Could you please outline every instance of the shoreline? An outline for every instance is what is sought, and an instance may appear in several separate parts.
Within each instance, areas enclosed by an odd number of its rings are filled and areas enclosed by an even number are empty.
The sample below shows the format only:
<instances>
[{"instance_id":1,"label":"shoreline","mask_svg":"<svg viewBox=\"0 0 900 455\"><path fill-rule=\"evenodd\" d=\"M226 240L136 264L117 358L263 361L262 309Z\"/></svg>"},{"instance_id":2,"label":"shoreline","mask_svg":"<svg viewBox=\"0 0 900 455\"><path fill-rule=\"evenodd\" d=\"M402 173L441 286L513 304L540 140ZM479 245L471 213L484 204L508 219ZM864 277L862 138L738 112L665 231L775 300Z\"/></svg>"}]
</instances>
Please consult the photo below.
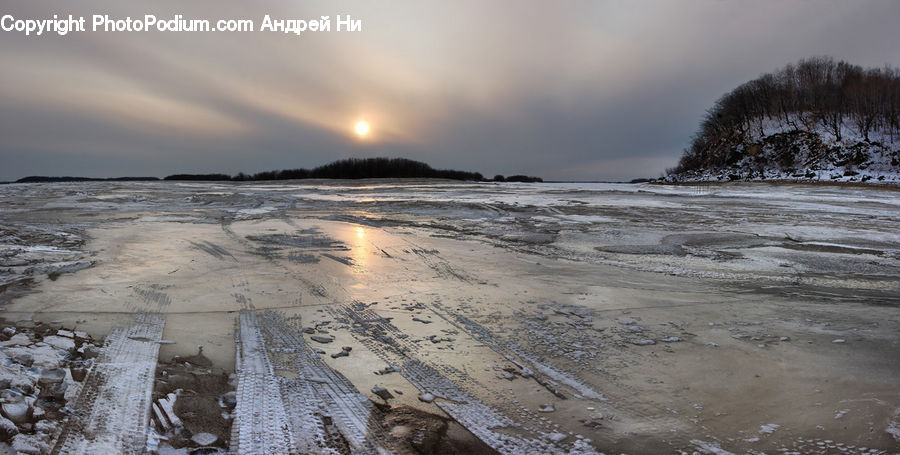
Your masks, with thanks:
<instances>
[{"instance_id":1,"label":"shoreline","mask_svg":"<svg viewBox=\"0 0 900 455\"><path fill-rule=\"evenodd\" d=\"M653 185L685 186L708 185L724 186L735 185L760 185L783 186L792 185L797 186L832 187L847 187L867 189L888 189L900 191L900 182L854 182L832 181L796 180L785 179L769 179L765 180L736 180L732 181L712 180L680 181L658 181L644 182Z\"/></svg>"}]
</instances>

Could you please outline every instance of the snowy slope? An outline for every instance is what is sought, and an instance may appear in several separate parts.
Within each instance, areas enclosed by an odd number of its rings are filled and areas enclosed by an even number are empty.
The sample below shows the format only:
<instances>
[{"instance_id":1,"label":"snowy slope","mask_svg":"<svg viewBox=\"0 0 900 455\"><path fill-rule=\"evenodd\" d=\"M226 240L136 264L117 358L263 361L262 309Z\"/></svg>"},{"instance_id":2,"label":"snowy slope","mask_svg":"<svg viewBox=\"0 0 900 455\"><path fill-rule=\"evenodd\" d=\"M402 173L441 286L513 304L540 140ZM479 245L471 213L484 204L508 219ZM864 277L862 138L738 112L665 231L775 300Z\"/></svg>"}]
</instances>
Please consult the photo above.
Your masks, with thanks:
<instances>
[{"instance_id":1,"label":"snowy slope","mask_svg":"<svg viewBox=\"0 0 900 455\"><path fill-rule=\"evenodd\" d=\"M723 148L709 153L729 153L734 159L724 166L668 175L665 180L671 182L786 180L790 181L896 183L900 182L900 135L891 135L883 131L870 132L867 139L853 124L844 123L840 129L840 137L820 123L811 123L797 116L787 119L761 119L746 131L723 144Z\"/></svg>"}]
</instances>

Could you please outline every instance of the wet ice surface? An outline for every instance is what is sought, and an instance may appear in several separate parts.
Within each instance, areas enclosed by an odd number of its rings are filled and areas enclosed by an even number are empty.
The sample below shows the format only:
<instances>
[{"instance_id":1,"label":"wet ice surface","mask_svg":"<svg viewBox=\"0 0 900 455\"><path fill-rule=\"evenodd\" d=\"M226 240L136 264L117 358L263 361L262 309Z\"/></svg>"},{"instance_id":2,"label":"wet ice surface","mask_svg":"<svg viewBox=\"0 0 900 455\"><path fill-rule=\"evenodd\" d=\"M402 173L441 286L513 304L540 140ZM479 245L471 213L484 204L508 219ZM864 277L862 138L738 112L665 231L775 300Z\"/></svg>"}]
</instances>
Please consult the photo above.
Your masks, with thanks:
<instances>
[{"instance_id":1,"label":"wet ice surface","mask_svg":"<svg viewBox=\"0 0 900 455\"><path fill-rule=\"evenodd\" d=\"M900 350L900 191L884 188L743 184L692 187L596 184L475 184L432 181L303 182L291 184L86 183L0 186L0 276L7 321L29 319L101 336L133 326L135 312L156 314L165 320L159 359L195 355L199 345L217 370L237 371L231 447L241 453L264 449L261 443L325 453L381 450L427 453L465 443L449 436L440 443L417 435L389 409L413 408L459 421L485 452L520 453L533 446L543 453L775 452L818 453L894 453L898 447ZM133 400L116 408L119 415L144 421L150 410L136 409ZM121 388L138 390L149 385L130 379ZM139 429L149 422L121 422Z\"/></svg>"}]
</instances>

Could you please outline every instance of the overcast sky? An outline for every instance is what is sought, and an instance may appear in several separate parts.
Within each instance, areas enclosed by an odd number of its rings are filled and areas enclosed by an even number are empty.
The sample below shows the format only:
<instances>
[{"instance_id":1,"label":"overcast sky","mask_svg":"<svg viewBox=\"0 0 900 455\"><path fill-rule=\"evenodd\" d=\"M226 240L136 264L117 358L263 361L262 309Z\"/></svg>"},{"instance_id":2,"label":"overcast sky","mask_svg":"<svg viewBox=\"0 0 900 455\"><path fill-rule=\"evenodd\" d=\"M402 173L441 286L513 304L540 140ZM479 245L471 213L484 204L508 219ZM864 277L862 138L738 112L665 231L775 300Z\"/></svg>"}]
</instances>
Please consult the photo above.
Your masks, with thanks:
<instances>
[{"instance_id":1,"label":"overcast sky","mask_svg":"<svg viewBox=\"0 0 900 455\"><path fill-rule=\"evenodd\" d=\"M506 1L253 1L9 1L1 2L0 13L24 19L63 15L107 14L120 18L150 14L216 20L224 18L253 19L259 28L263 17L308 19L349 14L362 21L363 31L316 33L91 33L29 37L17 32L0 32L0 180L14 180L27 175L160 176L181 172L246 172L316 166L340 158L385 156L418 159L435 167L479 171L486 175L524 173L551 179L616 180L657 176L676 163L702 115L718 97L743 82L808 56L828 55L864 66L900 66L900 0L816 0ZM361 140L352 133L355 122L364 119L371 124L372 134Z\"/></svg>"}]
</instances>

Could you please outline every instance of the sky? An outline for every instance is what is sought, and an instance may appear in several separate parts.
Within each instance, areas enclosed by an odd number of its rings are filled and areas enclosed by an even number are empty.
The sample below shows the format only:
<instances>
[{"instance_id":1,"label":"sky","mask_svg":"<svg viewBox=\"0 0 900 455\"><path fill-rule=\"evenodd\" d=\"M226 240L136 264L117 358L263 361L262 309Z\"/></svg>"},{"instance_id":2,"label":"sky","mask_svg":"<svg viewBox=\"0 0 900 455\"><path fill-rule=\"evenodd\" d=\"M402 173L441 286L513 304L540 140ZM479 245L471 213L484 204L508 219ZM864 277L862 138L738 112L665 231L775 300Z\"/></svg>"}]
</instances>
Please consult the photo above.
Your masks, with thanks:
<instances>
[{"instance_id":1,"label":"sky","mask_svg":"<svg viewBox=\"0 0 900 455\"><path fill-rule=\"evenodd\" d=\"M0 30L0 180L14 180L28 175L123 176L163 176L175 173L248 172L316 166L347 157L403 157L427 162L434 167L497 174L529 174L552 180L618 181L657 176L676 164L705 112L718 98L740 84L802 58L825 55L863 66L900 66L900 0L619 0L577 1L469 0L351 1L211 0L98 1L2 0L0 13L22 20L72 15L87 17L88 32L34 36ZM90 32L92 14L140 18L149 13L166 20L177 14L193 19L249 19L255 21L255 32ZM332 31L289 34L258 30L266 13L277 20L331 18ZM337 15L361 20L362 31L336 31ZM372 129L364 138L353 133L357 122L366 120Z\"/></svg>"}]
</instances>

